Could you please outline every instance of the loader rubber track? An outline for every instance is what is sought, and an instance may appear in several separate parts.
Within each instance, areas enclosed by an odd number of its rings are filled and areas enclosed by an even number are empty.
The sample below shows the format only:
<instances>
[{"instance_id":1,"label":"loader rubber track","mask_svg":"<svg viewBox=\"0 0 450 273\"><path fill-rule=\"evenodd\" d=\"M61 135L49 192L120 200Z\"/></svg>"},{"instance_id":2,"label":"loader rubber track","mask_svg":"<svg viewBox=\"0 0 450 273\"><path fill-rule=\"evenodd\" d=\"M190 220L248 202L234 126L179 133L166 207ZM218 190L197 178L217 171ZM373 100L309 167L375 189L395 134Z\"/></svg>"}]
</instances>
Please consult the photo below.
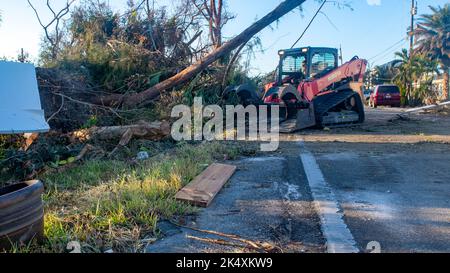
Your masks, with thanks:
<instances>
[{"instance_id":1,"label":"loader rubber track","mask_svg":"<svg viewBox=\"0 0 450 273\"><path fill-rule=\"evenodd\" d=\"M357 123L363 123L365 119L364 109L364 105L363 105L358 93L351 90L344 90L317 97L314 101L315 112L318 126L322 127L323 116L335 107L344 102L353 96L358 96L356 108L359 115L359 120ZM346 125L344 124L334 124L331 126L340 125ZM350 125L355 123L348 123Z\"/></svg>"}]
</instances>

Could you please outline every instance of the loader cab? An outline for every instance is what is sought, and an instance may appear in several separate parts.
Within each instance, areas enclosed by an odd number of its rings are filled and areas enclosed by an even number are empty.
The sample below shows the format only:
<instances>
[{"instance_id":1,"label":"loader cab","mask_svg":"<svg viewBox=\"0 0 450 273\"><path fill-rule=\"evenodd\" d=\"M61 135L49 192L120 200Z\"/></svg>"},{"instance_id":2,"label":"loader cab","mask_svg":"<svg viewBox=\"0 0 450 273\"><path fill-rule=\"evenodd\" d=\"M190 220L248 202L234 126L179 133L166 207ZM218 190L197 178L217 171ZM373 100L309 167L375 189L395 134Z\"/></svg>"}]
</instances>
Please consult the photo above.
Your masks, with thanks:
<instances>
[{"instance_id":1,"label":"loader cab","mask_svg":"<svg viewBox=\"0 0 450 273\"><path fill-rule=\"evenodd\" d=\"M332 70L338 67L338 50L331 48L303 47L305 48L300 48L284 50L279 51L280 60L277 72L277 80L276 78L277 85L282 85L288 83L297 84L304 80L310 80L308 79L318 78Z\"/></svg>"}]
</instances>

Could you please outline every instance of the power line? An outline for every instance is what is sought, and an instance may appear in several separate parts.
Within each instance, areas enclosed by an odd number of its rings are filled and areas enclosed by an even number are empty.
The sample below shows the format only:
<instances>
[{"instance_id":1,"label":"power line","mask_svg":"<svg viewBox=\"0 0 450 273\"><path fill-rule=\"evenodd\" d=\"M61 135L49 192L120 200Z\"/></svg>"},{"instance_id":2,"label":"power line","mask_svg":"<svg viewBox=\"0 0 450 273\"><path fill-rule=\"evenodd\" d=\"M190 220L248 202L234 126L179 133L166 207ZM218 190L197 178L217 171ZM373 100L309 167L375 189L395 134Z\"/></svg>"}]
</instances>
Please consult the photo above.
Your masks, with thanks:
<instances>
[{"instance_id":1,"label":"power line","mask_svg":"<svg viewBox=\"0 0 450 273\"><path fill-rule=\"evenodd\" d=\"M404 44L401 44L396 47L391 49L391 50L387 52L383 55L373 61L372 60L372 64L375 64L381 60L382 60L390 54L392 54L396 51L404 47ZM405 41L406 43L406 40Z\"/></svg>"},{"instance_id":2,"label":"power line","mask_svg":"<svg viewBox=\"0 0 450 273\"><path fill-rule=\"evenodd\" d=\"M326 13L322 12L319 13L322 14L333 27L335 30L339 32L340 30L338 28L332 21L328 16Z\"/></svg>"},{"instance_id":3,"label":"power line","mask_svg":"<svg viewBox=\"0 0 450 273\"><path fill-rule=\"evenodd\" d=\"M388 51L371 62L374 63L375 63L383 59L390 54L391 54L400 49L403 48L404 44L401 44L397 46Z\"/></svg>"},{"instance_id":4,"label":"power line","mask_svg":"<svg viewBox=\"0 0 450 273\"><path fill-rule=\"evenodd\" d=\"M315 19L320 12L323 7L327 1L328 0L324 0L322 4L317 11L314 16L311 20L308 25L304 31L294 44L292 45L291 49L295 47L295 46L303 37Z\"/></svg>"},{"instance_id":5,"label":"power line","mask_svg":"<svg viewBox=\"0 0 450 273\"><path fill-rule=\"evenodd\" d=\"M372 57L367 60L370 61L377 58L378 57L382 55L390 50L395 47L401 44L401 43L406 41L407 39L408 38L403 38L399 41L398 41L386 49Z\"/></svg>"}]
</instances>

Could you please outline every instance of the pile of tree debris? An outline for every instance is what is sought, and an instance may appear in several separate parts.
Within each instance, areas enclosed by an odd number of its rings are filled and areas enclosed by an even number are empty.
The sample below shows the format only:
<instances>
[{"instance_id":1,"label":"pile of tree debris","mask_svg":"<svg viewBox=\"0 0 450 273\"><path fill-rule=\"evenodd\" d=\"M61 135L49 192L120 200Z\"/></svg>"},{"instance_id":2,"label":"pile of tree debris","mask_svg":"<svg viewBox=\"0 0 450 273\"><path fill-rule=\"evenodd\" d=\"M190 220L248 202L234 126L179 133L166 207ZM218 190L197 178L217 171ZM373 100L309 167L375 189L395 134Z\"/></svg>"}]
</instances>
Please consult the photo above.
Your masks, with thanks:
<instances>
[{"instance_id":1,"label":"pile of tree debris","mask_svg":"<svg viewBox=\"0 0 450 273\"><path fill-rule=\"evenodd\" d=\"M29 135L22 148L6 155L4 160L0 161L0 170L13 170L15 177L33 179L49 166L56 167L77 162L90 153L100 156L111 157L134 138L161 140L170 135L170 123L165 121L143 121L133 124L125 123L119 113L125 113L131 109L143 109L174 89L178 89L217 62L219 68L209 75L219 86L214 97L219 98L228 76L241 51L257 33L301 5L306 0L285 0L271 12L227 42L222 42L221 29L231 17L226 11L222 1L206 1L184 0L174 16L169 18L165 10L156 10L143 2L137 6L130 1L130 12L124 18L110 10L109 5L96 3L78 6L71 16L70 24L64 26L58 23L68 14L72 1L68 2L66 7L47 25L42 24L37 9L35 11L47 37L41 53L42 68L37 71L43 107L53 131L45 136ZM202 34L201 27L204 19L208 22L211 41L207 44L201 41ZM93 143L99 141L115 143L113 149L105 149ZM156 64L163 64L166 70L155 71ZM144 25L152 27L151 31L142 29ZM192 86L186 90L192 93Z\"/></svg>"},{"instance_id":2,"label":"pile of tree debris","mask_svg":"<svg viewBox=\"0 0 450 273\"><path fill-rule=\"evenodd\" d=\"M95 111L98 110L87 103L93 95L89 91L91 89L86 78L83 74L74 75L60 69L54 68L37 68L37 76L42 106L46 114L46 118L51 128L68 132L78 128L82 128L91 117L96 115Z\"/></svg>"},{"instance_id":3,"label":"pile of tree debris","mask_svg":"<svg viewBox=\"0 0 450 273\"><path fill-rule=\"evenodd\" d=\"M55 131L45 134L40 135L36 134L31 134L26 137L19 140L16 138L11 138L10 149L6 149L6 152L0 162L0 176L10 183L21 179L30 180L51 169L57 170L61 168L64 169L83 160L90 159L112 158L119 150L129 144L133 138L138 138L156 141L166 138L170 133L170 122L155 122L149 123L143 121L135 125L124 126L94 127L74 131L67 133L63 133ZM11 146L14 140L15 146L20 145L20 149Z\"/></svg>"}]
</instances>

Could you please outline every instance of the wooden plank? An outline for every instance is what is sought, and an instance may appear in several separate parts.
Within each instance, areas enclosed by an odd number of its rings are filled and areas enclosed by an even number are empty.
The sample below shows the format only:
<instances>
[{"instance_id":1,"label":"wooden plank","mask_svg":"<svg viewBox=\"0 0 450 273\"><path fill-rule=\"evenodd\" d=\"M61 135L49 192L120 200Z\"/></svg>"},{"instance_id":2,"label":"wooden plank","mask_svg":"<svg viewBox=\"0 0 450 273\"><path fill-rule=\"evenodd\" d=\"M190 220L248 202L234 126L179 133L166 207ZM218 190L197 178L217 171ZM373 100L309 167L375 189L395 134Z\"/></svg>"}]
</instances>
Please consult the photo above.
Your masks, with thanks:
<instances>
[{"instance_id":1,"label":"wooden plank","mask_svg":"<svg viewBox=\"0 0 450 273\"><path fill-rule=\"evenodd\" d=\"M208 207L212 201L222 188L232 176L236 170L236 166L215 163L208 167L203 173L198 176L189 184L177 193L176 198L177 200L184 201L196 206Z\"/></svg>"}]
</instances>

